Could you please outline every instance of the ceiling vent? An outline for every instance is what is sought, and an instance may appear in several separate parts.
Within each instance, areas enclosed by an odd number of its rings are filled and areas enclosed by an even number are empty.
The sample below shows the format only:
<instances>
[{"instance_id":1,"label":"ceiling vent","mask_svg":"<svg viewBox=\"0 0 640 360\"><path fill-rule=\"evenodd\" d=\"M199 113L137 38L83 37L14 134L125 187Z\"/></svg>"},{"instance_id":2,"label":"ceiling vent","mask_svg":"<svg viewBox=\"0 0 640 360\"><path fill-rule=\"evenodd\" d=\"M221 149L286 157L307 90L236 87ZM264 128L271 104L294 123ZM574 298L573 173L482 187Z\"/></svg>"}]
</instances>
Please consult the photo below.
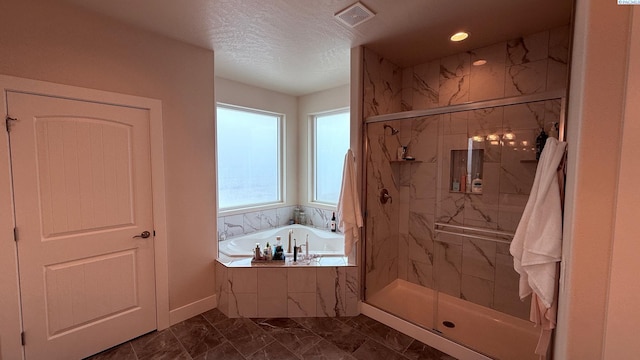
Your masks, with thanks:
<instances>
[{"instance_id":1,"label":"ceiling vent","mask_svg":"<svg viewBox=\"0 0 640 360\"><path fill-rule=\"evenodd\" d=\"M352 28L374 17L376 15L364 5L360 2L356 2L356 3L341 11L335 14L334 17L347 26Z\"/></svg>"}]
</instances>

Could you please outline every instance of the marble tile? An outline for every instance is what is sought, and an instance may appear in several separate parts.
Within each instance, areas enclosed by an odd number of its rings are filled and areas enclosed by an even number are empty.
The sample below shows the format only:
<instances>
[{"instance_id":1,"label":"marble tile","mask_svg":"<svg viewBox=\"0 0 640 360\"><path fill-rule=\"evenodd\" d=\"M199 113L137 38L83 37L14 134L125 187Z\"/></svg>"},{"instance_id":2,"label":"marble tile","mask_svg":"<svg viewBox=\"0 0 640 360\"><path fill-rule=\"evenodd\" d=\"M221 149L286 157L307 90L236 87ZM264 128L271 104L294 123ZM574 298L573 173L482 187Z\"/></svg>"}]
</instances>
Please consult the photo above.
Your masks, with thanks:
<instances>
[{"instance_id":1,"label":"marble tile","mask_svg":"<svg viewBox=\"0 0 640 360\"><path fill-rule=\"evenodd\" d=\"M278 226L284 226L289 224L289 221L293 219L293 206L289 206L285 207L282 207L277 209L277 214Z\"/></svg>"},{"instance_id":2,"label":"marble tile","mask_svg":"<svg viewBox=\"0 0 640 360\"><path fill-rule=\"evenodd\" d=\"M427 214L435 214L436 206L436 196L438 168L438 163L422 163L420 164L411 164L411 178L410 185L411 189L410 198L410 205L411 209L418 209Z\"/></svg>"},{"instance_id":3,"label":"marble tile","mask_svg":"<svg viewBox=\"0 0 640 360\"><path fill-rule=\"evenodd\" d=\"M418 160L428 163L433 163L437 161L437 146L438 128L440 121L440 116L429 116L414 119L411 124L411 141L409 147L409 153Z\"/></svg>"},{"instance_id":4,"label":"marble tile","mask_svg":"<svg viewBox=\"0 0 640 360\"><path fill-rule=\"evenodd\" d=\"M239 268L229 272L229 277L230 291L236 294L243 293L257 293L258 273L258 268Z\"/></svg>"},{"instance_id":5,"label":"marble tile","mask_svg":"<svg viewBox=\"0 0 640 360\"><path fill-rule=\"evenodd\" d=\"M285 348L278 345L274 346L267 346L260 349L247 358L247 360L298 360L297 356Z\"/></svg>"},{"instance_id":6,"label":"marble tile","mask_svg":"<svg viewBox=\"0 0 640 360\"><path fill-rule=\"evenodd\" d=\"M448 243L436 242L435 245L436 253L435 266L435 288L440 291L453 296L460 297L461 283L462 251L462 246Z\"/></svg>"},{"instance_id":7,"label":"marble tile","mask_svg":"<svg viewBox=\"0 0 640 360\"><path fill-rule=\"evenodd\" d=\"M451 193L447 190L443 190L441 200L437 205L436 214L436 222L442 223L462 225L464 224L465 194Z\"/></svg>"},{"instance_id":8,"label":"marble tile","mask_svg":"<svg viewBox=\"0 0 640 360\"><path fill-rule=\"evenodd\" d=\"M500 98L505 96L505 72L506 50L506 43L499 43L470 51L470 59L472 63L477 60L487 60L486 64L479 66L471 66L469 83L469 101L474 101Z\"/></svg>"},{"instance_id":9,"label":"marble tile","mask_svg":"<svg viewBox=\"0 0 640 360\"><path fill-rule=\"evenodd\" d=\"M202 316L212 325L222 321L226 320L228 317L217 308L212 309L206 312L202 313Z\"/></svg>"},{"instance_id":10,"label":"marble tile","mask_svg":"<svg viewBox=\"0 0 640 360\"><path fill-rule=\"evenodd\" d=\"M534 162L522 162L528 160L535 159L535 150L531 150L530 146L524 147L518 146L517 143L512 146L508 145L504 147L501 157L500 190L500 194L520 194L529 195L533 182L537 164ZM527 130L521 131L514 131L518 142L526 141L533 144L535 132Z\"/></svg>"},{"instance_id":11,"label":"marble tile","mask_svg":"<svg viewBox=\"0 0 640 360\"><path fill-rule=\"evenodd\" d=\"M401 353L406 350L413 340L410 336L404 334L388 326L363 315L359 315L352 318L347 321L348 325L358 330L362 333L367 335L374 340L393 350Z\"/></svg>"},{"instance_id":12,"label":"marble tile","mask_svg":"<svg viewBox=\"0 0 640 360\"><path fill-rule=\"evenodd\" d=\"M528 321L529 319L531 296L528 297L523 301L519 299L518 289L511 289L500 286L496 284L495 287L493 303L493 308L496 310Z\"/></svg>"},{"instance_id":13,"label":"marble tile","mask_svg":"<svg viewBox=\"0 0 640 360\"><path fill-rule=\"evenodd\" d=\"M547 73L547 68L548 60L546 59L518 65L514 65L507 68L507 74L505 82L505 96L516 96L537 93L546 91Z\"/></svg>"},{"instance_id":14,"label":"marble tile","mask_svg":"<svg viewBox=\"0 0 640 360\"><path fill-rule=\"evenodd\" d=\"M489 280L483 279L473 276L463 274L461 284L461 298L479 305L491 308L493 304L493 296L494 282Z\"/></svg>"},{"instance_id":15,"label":"marble tile","mask_svg":"<svg viewBox=\"0 0 640 360\"><path fill-rule=\"evenodd\" d=\"M226 341L221 345L207 352L194 358L194 360L216 360L220 359L231 360L245 360L245 358L232 346L230 342Z\"/></svg>"},{"instance_id":16,"label":"marble tile","mask_svg":"<svg viewBox=\"0 0 640 360\"><path fill-rule=\"evenodd\" d=\"M176 337L184 347L192 358L205 353L221 344L225 341L221 333L217 330L202 316L198 315L177 324L171 326L171 330Z\"/></svg>"},{"instance_id":17,"label":"marble tile","mask_svg":"<svg viewBox=\"0 0 640 360\"><path fill-rule=\"evenodd\" d=\"M405 358L400 354L375 341L371 340L367 340L364 344L357 349L352 355L357 359L362 360L404 360Z\"/></svg>"},{"instance_id":18,"label":"marble tile","mask_svg":"<svg viewBox=\"0 0 640 360\"><path fill-rule=\"evenodd\" d=\"M413 67L413 82L412 86L413 90L412 104L412 108L416 110L437 107L439 104L440 73L441 69L440 61L436 60ZM452 75L455 76L462 76L460 75Z\"/></svg>"},{"instance_id":19,"label":"marble tile","mask_svg":"<svg viewBox=\"0 0 640 360\"><path fill-rule=\"evenodd\" d=\"M260 230L272 229L278 227L277 209L270 209L269 210L265 210L261 212L260 217Z\"/></svg>"},{"instance_id":20,"label":"marble tile","mask_svg":"<svg viewBox=\"0 0 640 360\"><path fill-rule=\"evenodd\" d=\"M393 113L400 111L401 106L402 86L402 71L398 66L381 57L365 47L363 59L364 81L364 105L363 110L365 118L374 115Z\"/></svg>"},{"instance_id":21,"label":"marble tile","mask_svg":"<svg viewBox=\"0 0 640 360\"><path fill-rule=\"evenodd\" d=\"M307 351L316 344L322 340L322 338L302 326L294 320L286 318L278 318L272 319L260 320L256 322L265 332L273 337L281 344L293 353L299 355L301 355Z\"/></svg>"},{"instance_id":22,"label":"marble tile","mask_svg":"<svg viewBox=\"0 0 640 360\"><path fill-rule=\"evenodd\" d=\"M243 215L232 215L230 216L225 216L223 221L223 232L226 238L243 235L245 232L243 221Z\"/></svg>"},{"instance_id":23,"label":"marble tile","mask_svg":"<svg viewBox=\"0 0 640 360\"><path fill-rule=\"evenodd\" d=\"M289 292L287 296L287 307L288 317L292 318L301 317L312 317L316 316L317 306L317 295L315 291L310 293L295 293Z\"/></svg>"},{"instance_id":24,"label":"marble tile","mask_svg":"<svg viewBox=\"0 0 640 360\"><path fill-rule=\"evenodd\" d=\"M536 130L543 127L545 122L546 108L545 102L534 102L536 103L523 104L508 106L504 107L504 116L503 127L506 129L516 129L520 130L525 129L534 129Z\"/></svg>"},{"instance_id":25,"label":"marble tile","mask_svg":"<svg viewBox=\"0 0 640 360\"><path fill-rule=\"evenodd\" d=\"M343 351L329 341L323 340L313 346L302 355L302 359L307 360L354 360L354 358L349 354Z\"/></svg>"},{"instance_id":26,"label":"marble tile","mask_svg":"<svg viewBox=\"0 0 640 360\"><path fill-rule=\"evenodd\" d=\"M360 314L359 306L360 296L359 267L345 267L345 316L354 316Z\"/></svg>"},{"instance_id":27,"label":"marble tile","mask_svg":"<svg viewBox=\"0 0 640 360\"><path fill-rule=\"evenodd\" d=\"M121 345L112 348L90 357L86 358L86 360L138 360L130 343L128 342Z\"/></svg>"},{"instance_id":28,"label":"marble tile","mask_svg":"<svg viewBox=\"0 0 640 360\"><path fill-rule=\"evenodd\" d=\"M498 229L503 231L514 232L516 230L529 197L528 195L508 194L500 194L498 218Z\"/></svg>"},{"instance_id":29,"label":"marble tile","mask_svg":"<svg viewBox=\"0 0 640 360\"><path fill-rule=\"evenodd\" d=\"M287 274L292 269L280 268L266 268L258 270L257 301L257 316L262 317L286 317L288 312L287 305L287 291L288 285Z\"/></svg>"},{"instance_id":30,"label":"marble tile","mask_svg":"<svg viewBox=\"0 0 640 360\"><path fill-rule=\"evenodd\" d=\"M413 96L414 92L413 85L414 70L413 67L409 67L402 70L402 84L401 107L401 111L409 111L413 110Z\"/></svg>"},{"instance_id":31,"label":"marble tile","mask_svg":"<svg viewBox=\"0 0 640 360\"><path fill-rule=\"evenodd\" d=\"M408 269L409 263L409 242L408 244L409 239L409 235L405 233L399 233L398 252L398 278L403 280L407 280Z\"/></svg>"},{"instance_id":32,"label":"marble tile","mask_svg":"<svg viewBox=\"0 0 640 360\"><path fill-rule=\"evenodd\" d=\"M143 336L131 341L131 344L139 360L154 359L188 359L189 355L181 348L177 339L173 334L170 329L160 331L156 331Z\"/></svg>"},{"instance_id":33,"label":"marble tile","mask_svg":"<svg viewBox=\"0 0 640 360\"><path fill-rule=\"evenodd\" d=\"M228 307L229 309L228 316L232 318L243 317L251 318L258 316L258 297L257 293L233 293L233 292L229 294L229 303Z\"/></svg>"},{"instance_id":34,"label":"marble tile","mask_svg":"<svg viewBox=\"0 0 640 360\"><path fill-rule=\"evenodd\" d=\"M425 287L432 288L433 286L433 264L429 263L426 263L410 259L409 262L407 278L406 280L412 283Z\"/></svg>"},{"instance_id":35,"label":"marble tile","mask_svg":"<svg viewBox=\"0 0 640 360\"><path fill-rule=\"evenodd\" d=\"M434 216L427 214L414 211L410 213L409 220L409 230L408 247L409 259L419 261L426 263L432 264L434 260L434 250L433 245L434 235L433 231L434 225Z\"/></svg>"},{"instance_id":36,"label":"marble tile","mask_svg":"<svg viewBox=\"0 0 640 360\"><path fill-rule=\"evenodd\" d=\"M288 269L287 276L287 291L296 293L303 292L315 292L316 288L316 268L296 268L294 269Z\"/></svg>"},{"instance_id":37,"label":"marble tile","mask_svg":"<svg viewBox=\"0 0 640 360\"><path fill-rule=\"evenodd\" d=\"M317 285L316 316L327 316L331 317L338 316L344 316L345 312L345 296L346 276L344 267L330 267L326 268L316 268L317 280Z\"/></svg>"},{"instance_id":38,"label":"marble tile","mask_svg":"<svg viewBox=\"0 0 640 360\"><path fill-rule=\"evenodd\" d=\"M464 239L463 244L462 273L466 275L469 275L492 281L494 278L496 270L496 243L494 242L475 239Z\"/></svg>"},{"instance_id":39,"label":"marble tile","mask_svg":"<svg viewBox=\"0 0 640 360\"><path fill-rule=\"evenodd\" d=\"M516 65L546 59L549 51L549 31L543 31L508 41L507 44L507 59L509 65Z\"/></svg>"},{"instance_id":40,"label":"marble tile","mask_svg":"<svg viewBox=\"0 0 640 360\"><path fill-rule=\"evenodd\" d=\"M440 351L422 343L420 341L414 340L403 354L406 357L412 360L455 360L457 359Z\"/></svg>"},{"instance_id":41,"label":"marble tile","mask_svg":"<svg viewBox=\"0 0 640 360\"><path fill-rule=\"evenodd\" d=\"M274 342L274 338L260 329L261 328L249 319L240 318L236 319L230 319L217 323L215 326L230 343L244 356L248 356L254 353L260 349Z\"/></svg>"},{"instance_id":42,"label":"marble tile","mask_svg":"<svg viewBox=\"0 0 640 360\"><path fill-rule=\"evenodd\" d=\"M348 353L352 353L362 345L367 339L367 338L356 330L340 321L334 318L301 318L297 320L301 325L317 334L335 345L340 349Z\"/></svg>"},{"instance_id":43,"label":"marble tile","mask_svg":"<svg viewBox=\"0 0 640 360\"><path fill-rule=\"evenodd\" d=\"M220 263L221 262L215 261L216 281L216 292L218 308L224 313L227 314L229 313L228 306L229 284L228 273L227 267Z\"/></svg>"},{"instance_id":44,"label":"marble tile","mask_svg":"<svg viewBox=\"0 0 640 360\"><path fill-rule=\"evenodd\" d=\"M245 234L256 232L261 229L261 212L257 211L255 212L243 213L243 226Z\"/></svg>"},{"instance_id":45,"label":"marble tile","mask_svg":"<svg viewBox=\"0 0 640 360\"><path fill-rule=\"evenodd\" d=\"M448 114L443 114L441 117L441 126L445 135L454 134L467 134L467 123L469 114L468 110L464 112L459 112Z\"/></svg>"},{"instance_id":46,"label":"marble tile","mask_svg":"<svg viewBox=\"0 0 640 360\"><path fill-rule=\"evenodd\" d=\"M445 57L440 59L440 70L452 76L460 76L469 75L470 71L470 53L466 52L460 53Z\"/></svg>"},{"instance_id":47,"label":"marble tile","mask_svg":"<svg viewBox=\"0 0 640 360\"><path fill-rule=\"evenodd\" d=\"M460 76L452 76L449 74L443 74L441 69L439 92L439 106L445 106L458 104L470 101L469 100L470 77L468 75Z\"/></svg>"}]
</instances>

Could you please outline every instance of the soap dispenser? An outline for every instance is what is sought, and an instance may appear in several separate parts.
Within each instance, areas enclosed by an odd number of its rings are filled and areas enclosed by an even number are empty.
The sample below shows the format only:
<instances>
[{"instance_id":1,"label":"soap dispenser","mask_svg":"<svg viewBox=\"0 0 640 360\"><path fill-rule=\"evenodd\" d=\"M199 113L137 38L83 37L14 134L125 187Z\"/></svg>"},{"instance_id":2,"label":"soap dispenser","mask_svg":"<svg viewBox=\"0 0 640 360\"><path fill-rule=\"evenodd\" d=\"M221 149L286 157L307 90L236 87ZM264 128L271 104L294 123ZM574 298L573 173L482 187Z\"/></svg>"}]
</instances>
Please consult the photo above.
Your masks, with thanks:
<instances>
[{"instance_id":1,"label":"soap dispenser","mask_svg":"<svg viewBox=\"0 0 640 360\"><path fill-rule=\"evenodd\" d=\"M476 177L472 180L471 185L471 192L474 193L478 194L482 193L483 182L481 178L479 173L476 173Z\"/></svg>"}]
</instances>

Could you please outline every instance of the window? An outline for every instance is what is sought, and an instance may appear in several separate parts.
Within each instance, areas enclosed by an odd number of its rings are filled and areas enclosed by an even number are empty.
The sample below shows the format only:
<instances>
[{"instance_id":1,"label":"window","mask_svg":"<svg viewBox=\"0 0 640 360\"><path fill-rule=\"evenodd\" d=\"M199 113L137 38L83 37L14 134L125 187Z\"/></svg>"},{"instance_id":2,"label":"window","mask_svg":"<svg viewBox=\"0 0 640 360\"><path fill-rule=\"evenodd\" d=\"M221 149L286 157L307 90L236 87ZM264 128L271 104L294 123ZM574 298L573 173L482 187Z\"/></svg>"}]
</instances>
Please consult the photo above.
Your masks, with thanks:
<instances>
[{"instance_id":1,"label":"window","mask_svg":"<svg viewBox=\"0 0 640 360\"><path fill-rule=\"evenodd\" d=\"M312 202L331 204L337 204L341 187L344 156L349 148L350 142L350 114L348 109L316 115L312 117L313 125L313 182L312 186L313 196Z\"/></svg>"},{"instance_id":2,"label":"window","mask_svg":"<svg viewBox=\"0 0 640 360\"><path fill-rule=\"evenodd\" d=\"M218 104L217 110L217 157L219 211L223 211L282 202L282 152L281 140L283 116L279 114L275 114L261 111Z\"/></svg>"}]
</instances>

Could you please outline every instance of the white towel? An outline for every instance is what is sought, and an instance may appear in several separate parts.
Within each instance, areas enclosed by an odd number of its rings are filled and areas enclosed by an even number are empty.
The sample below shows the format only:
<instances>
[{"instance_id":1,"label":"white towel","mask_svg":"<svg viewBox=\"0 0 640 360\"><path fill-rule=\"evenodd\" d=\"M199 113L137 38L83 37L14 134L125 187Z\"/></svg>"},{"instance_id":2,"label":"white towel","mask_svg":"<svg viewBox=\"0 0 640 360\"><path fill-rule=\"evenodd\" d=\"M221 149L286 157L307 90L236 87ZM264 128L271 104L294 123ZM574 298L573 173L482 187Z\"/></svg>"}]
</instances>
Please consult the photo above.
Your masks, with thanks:
<instances>
[{"instance_id":1,"label":"white towel","mask_svg":"<svg viewBox=\"0 0 640 360\"><path fill-rule=\"evenodd\" d=\"M539 161L530 195L522 216L510 246L510 252L514 259L514 268L520 274L519 295L522 300L532 293L530 319L542 328L536 354L543 356L546 354L550 342L551 330L555 327L556 319L556 307L555 294L557 283L557 264L561 259L562 233L562 213L557 171L559 165L564 155L566 144L550 136L547 140Z\"/></svg>"},{"instance_id":2,"label":"white towel","mask_svg":"<svg viewBox=\"0 0 640 360\"><path fill-rule=\"evenodd\" d=\"M338 219L338 227L345 237L345 254L347 255L351 253L353 245L359 240L360 229L363 225L363 221L361 213L360 204L357 191L356 176L354 168L355 158L350 148L345 155L343 171L342 185L337 207Z\"/></svg>"},{"instance_id":3,"label":"white towel","mask_svg":"<svg viewBox=\"0 0 640 360\"><path fill-rule=\"evenodd\" d=\"M523 299L534 291L546 307L550 309L554 296L556 280L555 265L561 258L562 224L561 202L557 174L557 169L564 155L566 143L550 137L546 143L538 164L534 181L528 201L510 247L510 252L514 259L514 268L520 275L519 296Z\"/></svg>"}]
</instances>

